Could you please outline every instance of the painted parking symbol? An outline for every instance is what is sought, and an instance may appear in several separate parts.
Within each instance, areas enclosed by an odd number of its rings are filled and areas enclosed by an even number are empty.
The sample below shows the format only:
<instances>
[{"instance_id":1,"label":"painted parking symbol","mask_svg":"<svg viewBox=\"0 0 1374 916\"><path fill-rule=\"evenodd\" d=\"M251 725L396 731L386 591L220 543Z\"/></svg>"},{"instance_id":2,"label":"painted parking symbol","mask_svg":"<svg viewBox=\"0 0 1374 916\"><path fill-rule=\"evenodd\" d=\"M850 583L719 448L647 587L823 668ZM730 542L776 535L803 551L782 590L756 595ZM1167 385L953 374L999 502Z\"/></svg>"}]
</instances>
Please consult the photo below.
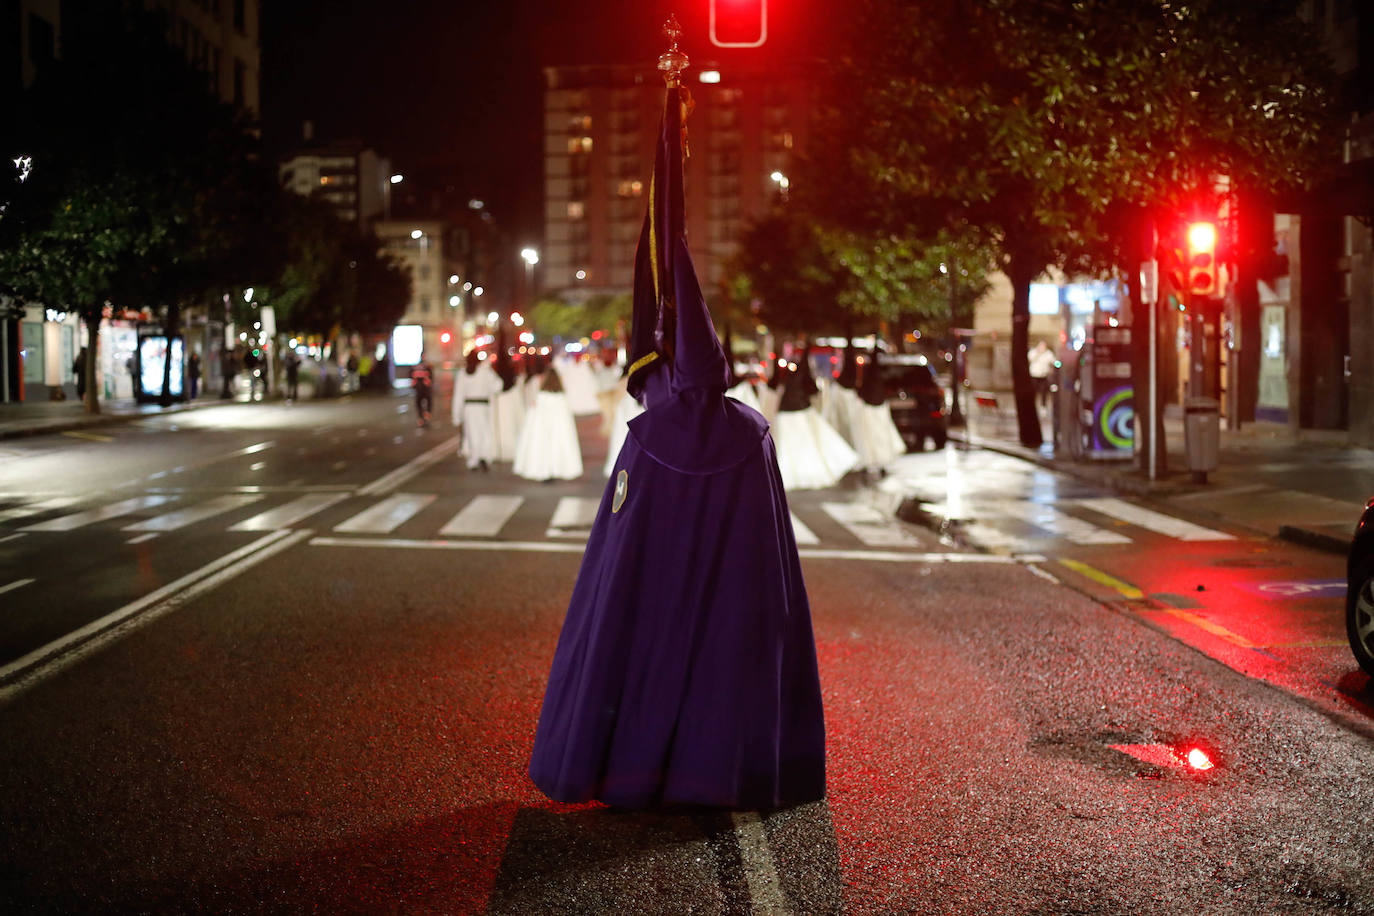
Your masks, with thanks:
<instances>
[{"instance_id":1,"label":"painted parking symbol","mask_svg":"<svg viewBox=\"0 0 1374 916\"><path fill-rule=\"evenodd\" d=\"M1261 583L1248 583L1246 587L1264 597L1271 599L1315 598L1339 598L1345 595L1347 584L1344 579L1317 579L1313 580L1284 581Z\"/></svg>"}]
</instances>

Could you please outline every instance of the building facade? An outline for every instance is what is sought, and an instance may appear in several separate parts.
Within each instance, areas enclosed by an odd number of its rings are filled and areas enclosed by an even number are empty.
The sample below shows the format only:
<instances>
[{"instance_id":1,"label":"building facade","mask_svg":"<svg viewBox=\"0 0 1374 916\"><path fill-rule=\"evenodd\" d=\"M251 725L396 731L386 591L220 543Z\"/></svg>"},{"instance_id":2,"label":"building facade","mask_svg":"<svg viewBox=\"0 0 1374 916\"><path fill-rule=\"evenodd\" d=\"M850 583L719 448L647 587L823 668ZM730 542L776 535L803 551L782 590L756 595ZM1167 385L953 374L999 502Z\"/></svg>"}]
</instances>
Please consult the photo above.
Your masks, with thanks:
<instances>
[{"instance_id":1,"label":"building facade","mask_svg":"<svg viewBox=\"0 0 1374 916\"><path fill-rule=\"evenodd\" d=\"M645 209L664 94L663 81L652 71L642 67L585 66L546 68L544 93L545 235L540 267L543 290L573 300L591 295L628 293L632 287L634 253ZM786 194L793 154L805 145L810 118L810 85L804 67L775 67L766 71L706 64L687 77L696 108L687 121L689 156L685 164L687 227L696 268L709 299L726 279L726 261L736 250L748 219L762 215L771 202Z\"/></svg>"},{"instance_id":2,"label":"building facade","mask_svg":"<svg viewBox=\"0 0 1374 916\"><path fill-rule=\"evenodd\" d=\"M419 326L423 331L423 353L437 367L444 359L445 350L453 348L461 333L463 321L461 303L449 304L457 292L449 292L450 262L446 254L444 222L435 220L419 221L381 220L374 223L374 230L381 244L381 250L408 271L411 279L411 298L398 325ZM446 332L450 335L448 344L442 338Z\"/></svg>"},{"instance_id":3,"label":"building facade","mask_svg":"<svg viewBox=\"0 0 1374 916\"><path fill-rule=\"evenodd\" d=\"M260 112L259 0L129 0L124 9L140 7L161 10L166 16L169 42L183 52L190 64L205 75L218 97L251 119ZM19 306L0 300L0 401L48 400L75 396L74 362L87 337L76 315L41 305ZM63 2L59 0L20 0L0 7L0 56L14 60L18 67L1 77L5 82L0 98L9 98L31 85L44 65L62 58L63 34L109 28L108 10L104 5ZM102 397L123 397L133 393L125 365L135 338L135 316L112 315L102 323L97 383ZM209 376L217 373L220 329L194 310L187 313L185 330L189 346L201 354Z\"/></svg>"},{"instance_id":4,"label":"building facade","mask_svg":"<svg viewBox=\"0 0 1374 916\"><path fill-rule=\"evenodd\" d=\"M343 143L304 149L283 160L279 166L279 179L284 187L303 196L314 196L328 203L344 221L364 230L372 221L388 216L391 190L389 160L378 156L375 151L357 144Z\"/></svg>"}]
</instances>

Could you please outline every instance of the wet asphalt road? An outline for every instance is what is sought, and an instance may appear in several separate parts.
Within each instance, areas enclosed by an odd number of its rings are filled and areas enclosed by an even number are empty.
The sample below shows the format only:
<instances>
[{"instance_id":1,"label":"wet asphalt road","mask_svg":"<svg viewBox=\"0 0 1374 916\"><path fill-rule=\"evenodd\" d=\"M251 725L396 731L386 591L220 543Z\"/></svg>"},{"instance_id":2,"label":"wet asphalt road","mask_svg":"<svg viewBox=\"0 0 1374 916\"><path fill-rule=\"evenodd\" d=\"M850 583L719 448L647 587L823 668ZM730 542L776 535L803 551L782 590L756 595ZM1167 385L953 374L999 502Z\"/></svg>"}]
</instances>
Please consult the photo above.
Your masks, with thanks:
<instances>
[{"instance_id":1,"label":"wet asphalt road","mask_svg":"<svg viewBox=\"0 0 1374 916\"><path fill-rule=\"evenodd\" d=\"M0 464L0 492L9 493L57 471L78 502L0 521L0 583L34 580L0 596L3 664L189 576L192 581L146 609L152 620L12 681L0 698L0 893L11 912L460 912L1137 913L1373 912L1374 725L1362 711L1369 687L1332 645L1284 646L1332 641L1329 597L1273 601L1248 587L1331 575L1339 560L1262 540L1182 542L1065 507L1130 540L1096 545L999 521L1007 556L982 552L974 539L893 522L853 532L825 504L887 505L895 495L858 486L793 496L793 511L816 538L802 561L813 608L828 726L828 799L787 812L625 811L548 803L523 774L547 669L578 563L576 523L556 532L559 512L599 493L600 479L545 485L462 472L454 459L435 460L389 491L367 487L451 437L444 425L418 432L400 400L368 399L349 404L231 407L113 430L108 441L35 440ZM972 461L974 491L1010 499L1052 484L1065 499L1102 496L1040 478L1017 484L1015 467L967 456L917 455L898 477L936 478L935 462ZM487 539L439 530L478 495L521 499L498 533ZM231 528L314 493L342 497L285 530ZM386 532L337 530L397 492L424 504ZM124 530L228 495L261 497L170 531ZM25 527L155 494L178 498L62 531ZM1177 765L1167 748L1206 747L1219 765L1201 774ZM242 559L197 579L198 570L245 549ZM589 465L604 445L585 438Z\"/></svg>"}]
</instances>

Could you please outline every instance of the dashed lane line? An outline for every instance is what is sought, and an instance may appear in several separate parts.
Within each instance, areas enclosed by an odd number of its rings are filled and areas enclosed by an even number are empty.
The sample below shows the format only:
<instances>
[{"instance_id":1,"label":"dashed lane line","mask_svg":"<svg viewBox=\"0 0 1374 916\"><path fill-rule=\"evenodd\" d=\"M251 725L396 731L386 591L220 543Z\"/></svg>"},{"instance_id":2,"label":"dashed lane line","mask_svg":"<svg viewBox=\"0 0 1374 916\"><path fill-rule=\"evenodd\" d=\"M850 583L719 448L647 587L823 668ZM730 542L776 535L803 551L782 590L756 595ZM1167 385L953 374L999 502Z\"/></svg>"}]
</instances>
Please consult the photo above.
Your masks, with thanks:
<instances>
[{"instance_id":1,"label":"dashed lane line","mask_svg":"<svg viewBox=\"0 0 1374 916\"><path fill-rule=\"evenodd\" d=\"M4 585L0 585L0 595L23 587L36 581L34 578L23 578Z\"/></svg>"},{"instance_id":2,"label":"dashed lane line","mask_svg":"<svg viewBox=\"0 0 1374 916\"><path fill-rule=\"evenodd\" d=\"M454 436L418 456L400 467L393 470L358 489L358 495L372 496L389 494L407 481L418 475L431 465L435 464L447 457L455 456L462 436Z\"/></svg>"},{"instance_id":3,"label":"dashed lane line","mask_svg":"<svg viewBox=\"0 0 1374 916\"><path fill-rule=\"evenodd\" d=\"M768 842L764 825L758 813L751 811L738 811L730 813L741 857L745 879L748 887L752 912L767 914L787 914L791 912Z\"/></svg>"},{"instance_id":4,"label":"dashed lane line","mask_svg":"<svg viewBox=\"0 0 1374 916\"><path fill-rule=\"evenodd\" d=\"M47 644L0 668L0 703L6 702L25 690L112 642L242 573L266 559L308 539L314 533L310 530L273 532L182 577L157 590Z\"/></svg>"}]
</instances>

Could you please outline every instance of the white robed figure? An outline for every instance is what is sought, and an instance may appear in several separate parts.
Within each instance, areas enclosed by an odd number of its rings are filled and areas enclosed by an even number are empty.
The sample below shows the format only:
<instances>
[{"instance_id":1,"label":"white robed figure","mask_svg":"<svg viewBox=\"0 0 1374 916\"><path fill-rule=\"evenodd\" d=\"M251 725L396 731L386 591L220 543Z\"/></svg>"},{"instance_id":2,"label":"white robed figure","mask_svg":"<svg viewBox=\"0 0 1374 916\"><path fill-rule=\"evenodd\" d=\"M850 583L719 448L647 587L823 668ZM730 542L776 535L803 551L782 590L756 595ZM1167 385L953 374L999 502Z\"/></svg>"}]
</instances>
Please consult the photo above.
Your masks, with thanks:
<instances>
[{"instance_id":1,"label":"white robed figure","mask_svg":"<svg viewBox=\"0 0 1374 916\"><path fill-rule=\"evenodd\" d=\"M821 411L824 419L852 446L858 448L853 427L861 401L856 390L858 377L857 352L850 340L846 345L840 373L825 386Z\"/></svg>"},{"instance_id":2,"label":"white robed figure","mask_svg":"<svg viewBox=\"0 0 1374 916\"><path fill-rule=\"evenodd\" d=\"M876 347L864 366L858 401L851 418L852 440L864 468L871 470L879 470L906 451L905 443L893 420L881 369L881 360Z\"/></svg>"},{"instance_id":3,"label":"white robed figure","mask_svg":"<svg viewBox=\"0 0 1374 916\"><path fill-rule=\"evenodd\" d=\"M603 473L609 477L613 470L617 459L627 437L629 422L644 412L643 406L633 397L626 393L619 398L612 420L606 457L603 467Z\"/></svg>"},{"instance_id":4,"label":"white robed figure","mask_svg":"<svg viewBox=\"0 0 1374 916\"><path fill-rule=\"evenodd\" d=\"M783 388L779 409L772 427L780 474L785 490L820 489L832 486L850 471L859 466L859 457L849 445L824 419L811 402L813 384L807 359L804 355L798 363L798 369L790 374Z\"/></svg>"},{"instance_id":5,"label":"white robed figure","mask_svg":"<svg viewBox=\"0 0 1374 916\"><path fill-rule=\"evenodd\" d=\"M495 395L493 401L493 430L499 460L509 461L514 459L517 441L523 424L526 411L523 378L518 376L510 387Z\"/></svg>"},{"instance_id":6,"label":"white robed figure","mask_svg":"<svg viewBox=\"0 0 1374 916\"><path fill-rule=\"evenodd\" d=\"M534 407L526 414L516 447L513 470L516 475L530 480L575 479L582 475L583 465L575 419L565 395L559 372L551 366L544 374Z\"/></svg>"},{"instance_id":7,"label":"white robed figure","mask_svg":"<svg viewBox=\"0 0 1374 916\"><path fill-rule=\"evenodd\" d=\"M600 407L597 397L597 382L591 368L586 362L572 359L564 359L556 362L567 401L575 416L593 415L599 413Z\"/></svg>"},{"instance_id":8,"label":"white robed figure","mask_svg":"<svg viewBox=\"0 0 1374 916\"><path fill-rule=\"evenodd\" d=\"M468 353L464 370L455 373L452 412L454 423L462 426L462 440L459 454L465 458L468 469L485 468L497 457L490 402L502 390L502 382L488 362L480 359L481 354L475 349Z\"/></svg>"}]
</instances>

